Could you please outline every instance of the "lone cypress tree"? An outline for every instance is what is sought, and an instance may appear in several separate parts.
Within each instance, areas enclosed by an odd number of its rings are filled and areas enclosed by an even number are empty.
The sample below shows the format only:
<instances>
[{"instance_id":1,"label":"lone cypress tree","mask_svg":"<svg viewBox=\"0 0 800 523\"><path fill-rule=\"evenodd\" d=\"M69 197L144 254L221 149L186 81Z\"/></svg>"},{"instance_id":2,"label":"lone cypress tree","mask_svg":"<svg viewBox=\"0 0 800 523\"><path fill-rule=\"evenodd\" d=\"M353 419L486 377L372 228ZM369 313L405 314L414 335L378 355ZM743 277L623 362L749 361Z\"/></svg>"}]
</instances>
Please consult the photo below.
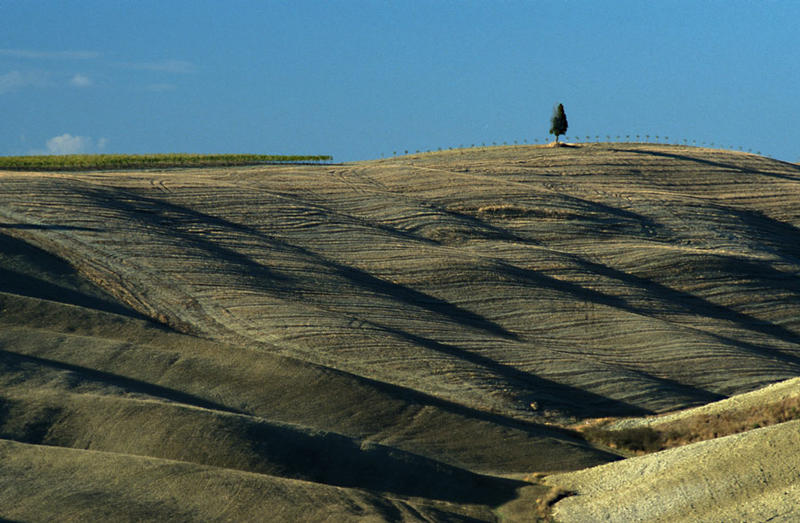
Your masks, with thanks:
<instances>
[{"instance_id":1,"label":"lone cypress tree","mask_svg":"<svg viewBox=\"0 0 800 523\"><path fill-rule=\"evenodd\" d=\"M551 120L551 125L550 134L554 134L556 138L555 142L558 143L558 136L566 133L568 126L568 124L563 105L559 103L557 107L554 110Z\"/></svg>"}]
</instances>

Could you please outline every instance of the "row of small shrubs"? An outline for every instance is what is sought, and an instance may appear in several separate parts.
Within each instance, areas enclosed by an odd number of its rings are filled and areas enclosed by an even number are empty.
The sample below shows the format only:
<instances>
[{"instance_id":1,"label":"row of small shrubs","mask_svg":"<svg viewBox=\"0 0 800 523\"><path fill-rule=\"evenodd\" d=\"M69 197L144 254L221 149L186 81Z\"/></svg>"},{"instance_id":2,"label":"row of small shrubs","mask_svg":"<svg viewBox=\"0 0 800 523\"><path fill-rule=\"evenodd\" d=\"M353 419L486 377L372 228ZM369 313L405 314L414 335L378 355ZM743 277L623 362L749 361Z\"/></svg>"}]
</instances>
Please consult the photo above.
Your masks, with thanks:
<instances>
[{"instance_id":1,"label":"row of small shrubs","mask_svg":"<svg viewBox=\"0 0 800 523\"><path fill-rule=\"evenodd\" d=\"M599 135L591 136L564 136L565 141L588 143L658 143L690 146L688 145L723 149L745 151L742 146L726 145L703 141L699 143L695 140L682 139L678 140L671 140L669 136L651 135L640 135L605 135L605 141L602 140L603 136ZM465 145L451 146L444 149L440 147L436 149L393 151L391 156L426 153L437 151L470 148L482 148L492 146L502 146L526 144L546 144L553 140L549 138L535 138L530 141L524 138L521 143L518 139L512 142L504 141L500 143L494 141L490 143L484 142ZM750 147L745 152L754 152ZM761 155L761 151L755 151L756 154Z\"/></svg>"},{"instance_id":2,"label":"row of small shrubs","mask_svg":"<svg viewBox=\"0 0 800 523\"><path fill-rule=\"evenodd\" d=\"M623 450L636 453L646 453L655 452L667 448L665 444L665 438L662 432L653 429L649 427L643 427L615 430L609 430L598 427L590 427L582 431L584 437L589 441L602 444L611 448Z\"/></svg>"},{"instance_id":3,"label":"row of small shrubs","mask_svg":"<svg viewBox=\"0 0 800 523\"><path fill-rule=\"evenodd\" d=\"M589 427L582 430L582 434L587 440L603 444L610 447L637 453L648 453L743 432L800 418L800 396L784 399L780 401L743 410L710 414L700 414L670 423L662 427L643 427L615 430L610 430L600 426Z\"/></svg>"},{"instance_id":4,"label":"row of small shrubs","mask_svg":"<svg viewBox=\"0 0 800 523\"><path fill-rule=\"evenodd\" d=\"M315 163L331 161L333 156L327 155L267 155L245 154L217 154L211 155L174 153L167 154L132 155L116 154L86 155L7 156L0 158L0 170L62 171L103 170L163 168L236 166L268 164L295 163Z\"/></svg>"}]
</instances>

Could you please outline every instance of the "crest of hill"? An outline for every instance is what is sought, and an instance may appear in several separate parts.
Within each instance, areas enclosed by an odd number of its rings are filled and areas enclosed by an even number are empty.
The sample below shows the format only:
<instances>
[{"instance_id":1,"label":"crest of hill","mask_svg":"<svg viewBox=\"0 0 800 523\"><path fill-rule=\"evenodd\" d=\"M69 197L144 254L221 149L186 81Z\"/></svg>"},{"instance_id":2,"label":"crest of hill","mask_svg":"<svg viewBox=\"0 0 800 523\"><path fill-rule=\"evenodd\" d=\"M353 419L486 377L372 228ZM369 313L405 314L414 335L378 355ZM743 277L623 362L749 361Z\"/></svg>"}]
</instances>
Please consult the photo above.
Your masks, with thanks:
<instances>
[{"instance_id":1,"label":"crest of hill","mask_svg":"<svg viewBox=\"0 0 800 523\"><path fill-rule=\"evenodd\" d=\"M576 470L619 459L556 426L604 416L637 416L702 405L800 375L799 166L747 154L652 144L614 144L551 148L531 146L451 151L340 165L288 165L116 173L0 173L0 343L0 450L13 458L0 482L11 486L26 471L24 489L1 489L5 507L22 507L1 517L33 518L38 497L20 505L25 488L46 494L60 511L97 515L96 508L62 480L67 472L80 469L82 481L113 499L119 495L104 469L122 464L144 474L118 483L133 487L129 508L141 516L160 505L168 515L192 507L195 518L224 516L226 508L199 494L180 508L163 505L167 493L140 486L158 477L184 491L202 484L222 497L237 482L245 487L232 517L250 514L250 493L262 487L276 493L257 506L277 513L299 515L289 499L326 499L325 509L350 516L489 519L520 487L500 477L538 471ZM310 463L284 457L306 453L320 458ZM185 444L169 434L204 434ZM324 455L344 454L356 468Z\"/></svg>"},{"instance_id":2,"label":"crest of hill","mask_svg":"<svg viewBox=\"0 0 800 523\"><path fill-rule=\"evenodd\" d=\"M252 346L426 394L464 406L530 420L558 422L605 415L636 415L694 406L798 375L798 216L798 167L749 154L661 145L621 144L565 148L515 147L454 151L337 166L271 166L167 172L76 174L4 174L0 210L9 233L62 258L140 314L221 342Z\"/></svg>"}]
</instances>

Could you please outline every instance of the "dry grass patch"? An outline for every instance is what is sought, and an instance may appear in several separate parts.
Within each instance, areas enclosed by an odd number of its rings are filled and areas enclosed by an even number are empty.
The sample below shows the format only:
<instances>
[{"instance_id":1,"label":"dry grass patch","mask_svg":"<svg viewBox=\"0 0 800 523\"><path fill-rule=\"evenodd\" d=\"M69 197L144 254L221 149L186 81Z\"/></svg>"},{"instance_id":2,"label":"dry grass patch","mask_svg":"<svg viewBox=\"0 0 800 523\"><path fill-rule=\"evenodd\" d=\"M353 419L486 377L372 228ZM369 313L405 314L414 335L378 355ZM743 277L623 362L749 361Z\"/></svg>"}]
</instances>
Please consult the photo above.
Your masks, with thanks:
<instances>
[{"instance_id":1,"label":"dry grass patch","mask_svg":"<svg viewBox=\"0 0 800 523\"><path fill-rule=\"evenodd\" d=\"M500 521L504 522L549 523L556 521L553 517L553 507L558 501L578 493L556 486L549 486L540 482L544 476L537 473L525 478L531 484L517 490L517 498L497 508L496 513Z\"/></svg>"},{"instance_id":2,"label":"dry grass patch","mask_svg":"<svg viewBox=\"0 0 800 523\"><path fill-rule=\"evenodd\" d=\"M606 428L608 421L581 429L582 433L587 440L614 448L640 454L652 452L739 433L800 418L800 396L794 396L772 403L732 412L721 412L709 414L703 413L675 421L653 426L626 428L615 430Z\"/></svg>"},{"instance_id":3,"label":"dry grass patch","mask_svg":"<svg viewBox=\"0 0 800 523\"><path fill-rule=\"evenodd\" d=\"M552 515L552 506L563 499L577 494L576 492L559 487L553 487L541 498L537 499L536 515L543 521L554 521Z\"/></svg>"},{"instance_id":4,"label":"dry grass patch","mask_svg":"<svg viewBox=\"0 0 800 523\"><path fill-rule=\"evenodd\" d=\"M476 214L487 217L504 218L508 219L519 218L542 218L557 219L576 218L576 214L561 209L549 208L534 208L511 204L494 204L479 207L475 211Z\"/></svg>"}]
</instances>

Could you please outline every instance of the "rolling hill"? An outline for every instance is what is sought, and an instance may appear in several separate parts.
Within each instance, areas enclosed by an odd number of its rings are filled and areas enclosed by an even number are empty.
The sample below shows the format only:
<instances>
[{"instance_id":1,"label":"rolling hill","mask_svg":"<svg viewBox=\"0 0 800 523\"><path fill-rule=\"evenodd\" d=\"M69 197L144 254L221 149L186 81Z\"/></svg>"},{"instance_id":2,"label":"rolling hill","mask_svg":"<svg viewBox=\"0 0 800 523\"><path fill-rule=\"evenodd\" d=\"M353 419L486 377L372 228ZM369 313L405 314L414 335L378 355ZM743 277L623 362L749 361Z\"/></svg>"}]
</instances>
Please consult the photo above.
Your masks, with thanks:
<instances>
[{"instance_id":1,"label":"rolling hill","mask_svg":"<svg viewBox=\"0 0 800 523\"><path fill-rule=\"evenodd\" d=\"M552 484L579 491L556 505L556 516L583 497L568 474L531 482L531 475L628 467L620 452L590 443L571 427L591 418L648 416L704 405L800 376L800 211L798 166L744 153L665 145L625 143L557 147L522 146L449 151L340 165L289 165L119 172L0 172L0 508L0 518L27 520L106 518L255 520L267 513L283 519L485 520L531 516ZM789 430L782 425L737 436L752 441ZM708 468L727 438L705 444ZM733 497L721 498L726 517L738 514ZM791 437L779 437L773 445L790 449ZM734 465L720 459L720 477Z\"/></svg>"}]
</instances>

